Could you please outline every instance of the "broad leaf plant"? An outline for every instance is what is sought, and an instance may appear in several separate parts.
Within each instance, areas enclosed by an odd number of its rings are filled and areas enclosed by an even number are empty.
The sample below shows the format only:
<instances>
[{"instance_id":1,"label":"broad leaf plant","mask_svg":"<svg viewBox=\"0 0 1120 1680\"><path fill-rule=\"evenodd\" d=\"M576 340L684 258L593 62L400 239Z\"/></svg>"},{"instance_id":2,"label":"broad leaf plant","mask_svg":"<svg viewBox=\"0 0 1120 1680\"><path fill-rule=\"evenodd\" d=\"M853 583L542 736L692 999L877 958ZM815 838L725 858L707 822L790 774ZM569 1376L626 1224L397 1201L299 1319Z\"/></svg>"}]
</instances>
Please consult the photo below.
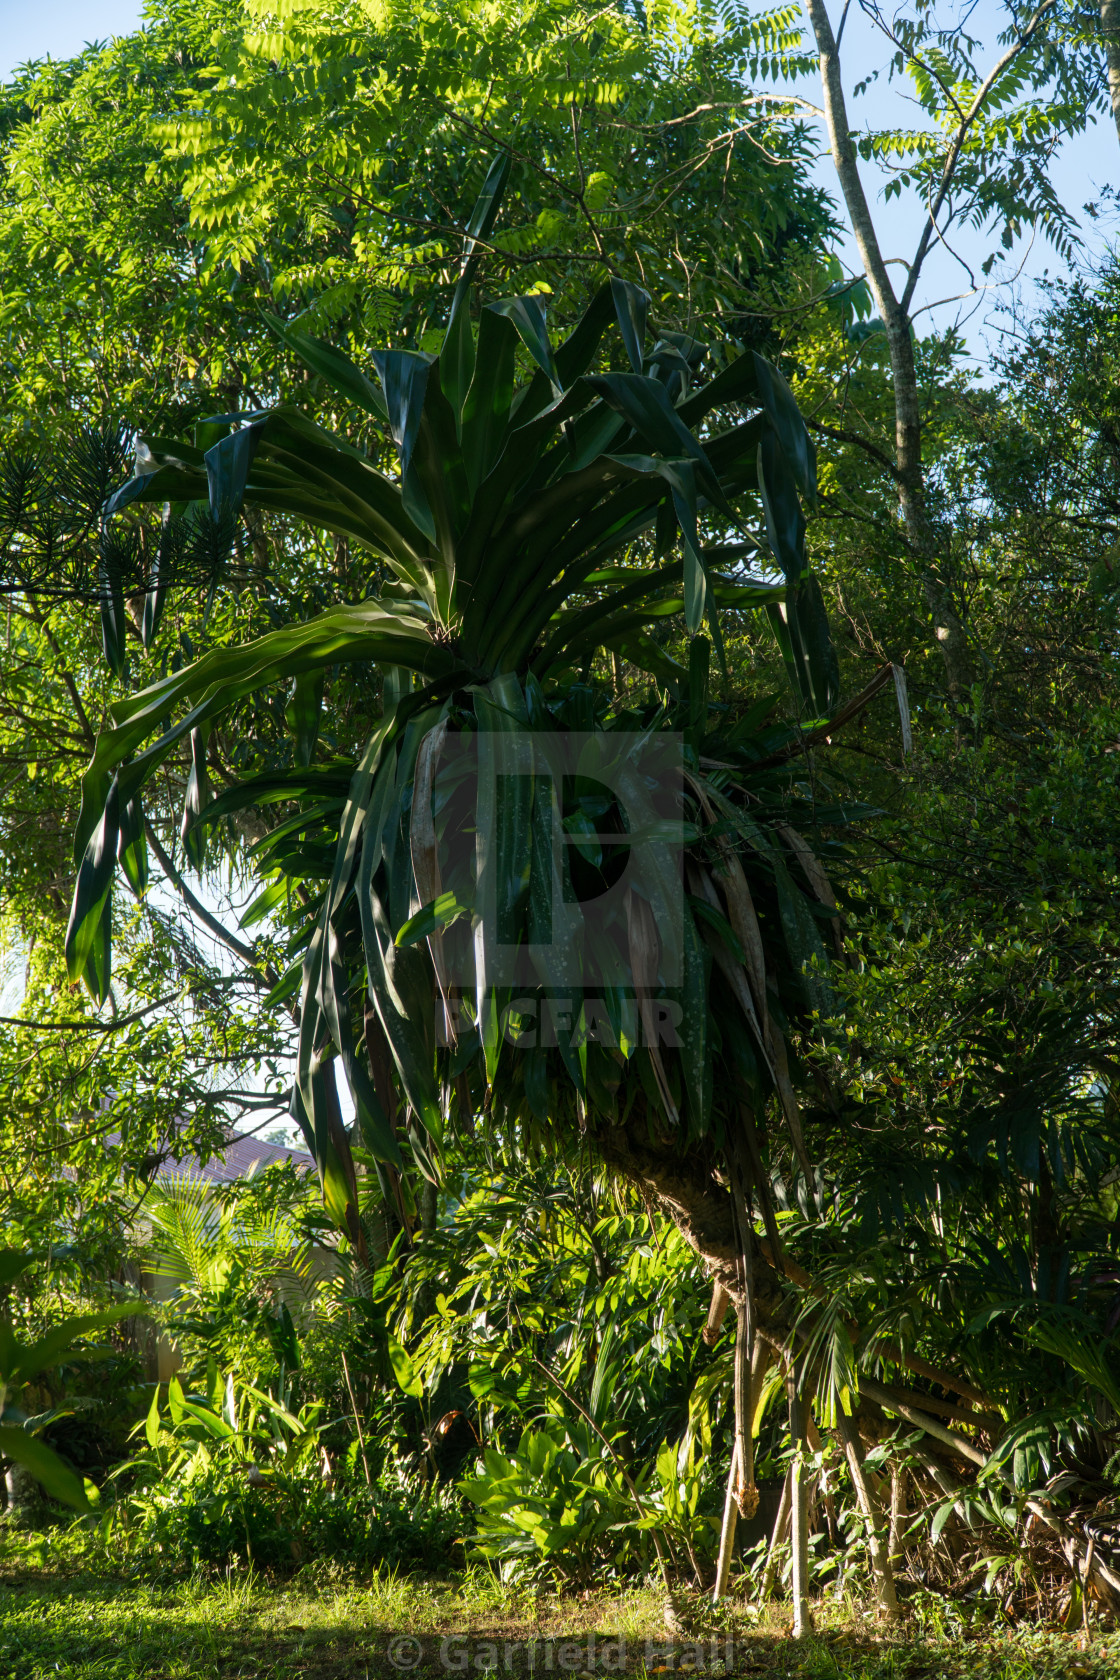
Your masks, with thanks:
<instances>
[{"instance_id":1,"label":"broad leaf plant","mask_svg":"<svg viewBox=\"0 0 1120 1680\"><path fill-rule=\"evenodd\" d=\"M393 438L396 474L291 404L217 418L208 447L144 438L134 476L106 502L107 528L162 504L169 546L189 521L226 541L244 510L268 510L342 537L374 558L367 595L237 647L217 649L113 705L84 779L67 963L99 1001L110 988L113 880L118 866L138 895L147 884L147 817L161 764L190 759L182 842L188 859L201 865L207 829L239 810L275 811L278 821L254 849L274 917L285 918L291 965L269 995L298 1016L299 1046L293 1101L337 1223L364 1248L352 1138L374 1159L387 1200L407 1228L415 1214L413 1172L436 1177L445 1128L484 1123L528 1143L591 1135L609 1157L609 1137L625 1126L671 1152L728 1150L762 1192L765 1117L774 1098L801 1169L810 1170L786 1049L790 1025L828 1007L827 950L838 939L835 897L805 827L839 822L843 814L794 791L788 765L809 730L835 711L837 678L819 586L806 563L804 510L815 497L813 446L782 373L756 353L650 330L651 298L634 284L608 280L565 341L554 345L539 295L472 306L472 264L497 215L508 163L496 161L479 198L441 350L384 349L367 369L291 321L271 324L315 376ZM554 811L522 743L596 739L622 775L641 742L672 734L682 754L673 819L684 849L678 976L667 976L668 942L640 879L612 895L627 816L594 776L567 775ZM720 614L749 610L767 614L797 695L798 721L775 724L771 700L732 724L708 696L709 647L721 655ZM532 938L542 882L554 864L553 819L568 838L566 891L584 907L588 947L611 935L628 956L633 984L621 987L550 967L546 946ZM211 791L206 738L216 719L249 695L289 690L290 765ZM371 663L383 672L383 705L356 763L338 759L317 742L324 683L333 667ZM467 985L454 952L471 959L484 887L502 910L509 942L542 951L530 992L491 979L482 957ZM460 747L484 741L504 787L488 831L474 830ZM571 1029L549 1045L509 1029L560 997ZM126 640L120 591L103 593L105 654L123 678ZM607 653L649 677L644 699L622 698L594 670ZM675 999L679 1030L665 1039L648 1027L654 996ZM157 634L162 596L156 561L140 626L146 642ZM353 1132L343 1125L332 1063L340 1058L357 1115ZM687 665L672 658L665 643L682 625L690 640ZM443 861L453 829L461 840L450 876Z\"/></svg>"}]
</instances>

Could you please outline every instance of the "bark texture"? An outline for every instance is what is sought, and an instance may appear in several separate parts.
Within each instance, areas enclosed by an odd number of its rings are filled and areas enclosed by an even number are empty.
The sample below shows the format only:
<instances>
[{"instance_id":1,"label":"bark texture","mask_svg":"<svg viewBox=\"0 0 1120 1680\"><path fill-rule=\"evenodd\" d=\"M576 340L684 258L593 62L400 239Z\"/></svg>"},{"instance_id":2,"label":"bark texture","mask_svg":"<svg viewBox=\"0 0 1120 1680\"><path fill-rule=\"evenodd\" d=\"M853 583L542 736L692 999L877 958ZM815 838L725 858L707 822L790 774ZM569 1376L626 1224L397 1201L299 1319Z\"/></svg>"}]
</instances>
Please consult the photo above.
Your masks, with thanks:
<instances>
[{"instance_id":1,"label":"bark texture","mask_svg":"<svg viewBox=\"0 0 1120 1680\"><path fill-rule=\"evenodd\" d=\"M939 565L937 536L927 510L923 475L921 405L909 313L895 294L881 250L857 164L842 84L840 57L824 0L805 0L818 51L826 123L832 157L861 260L884 327L891 367L895 410L895 479L903 523L920 571L922 590L933 633L942 654L950 694L955 698L965 695L971 683L971 665L964 626L954 608ZM1119 9L1120 0L1105 0Z\"/></svg>"},{"instance_id":2,"label":"bark texture","mask_svg":"<svg viewBox=\"0 0 1120 1680\"><path fill-rule=\"evenodd\" d=\"M1103 43L1106 61L1111 106L1119 139L1120 135L1120 0L1100 0L1100 11Z\"/></svg>"}]
</instances>

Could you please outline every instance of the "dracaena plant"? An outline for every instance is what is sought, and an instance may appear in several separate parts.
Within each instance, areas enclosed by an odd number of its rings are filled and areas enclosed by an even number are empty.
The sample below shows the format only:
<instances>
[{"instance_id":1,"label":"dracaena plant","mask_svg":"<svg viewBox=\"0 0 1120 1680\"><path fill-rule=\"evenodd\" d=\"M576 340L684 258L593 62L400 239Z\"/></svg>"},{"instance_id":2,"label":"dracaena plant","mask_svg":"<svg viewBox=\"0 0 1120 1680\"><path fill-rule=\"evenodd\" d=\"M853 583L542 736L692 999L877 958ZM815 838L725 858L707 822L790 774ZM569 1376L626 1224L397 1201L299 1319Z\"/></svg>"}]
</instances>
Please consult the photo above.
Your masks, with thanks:
<instances>
[{"instance_id":1,"label":"dracaena plant","mask_svg":"<svg viewBox=\"0 0 1120 1680\"><path fill-rule=\"evenodd\" d=\"M182 834L190 858L208 826L241 807L278 807L279 822L255 850L271 905L285 904L293 965L271 995L298 1001L299 1050L293 1107L318 1162L329 1208L361 1244L355 1172L329 1063L341 1057L356 1108L358 1133L407 1224L406 1158L435 1174L444 1126L484 1116L508 1138L636 1121L675 1147L750 1137L751 1172L760 1173L755 1126L775 1093L803 1167L809 1166L786 1060L788 1021L826 1003L825 952L836 907L816 853L793 828L788 778L781 768L806 724L835 708L836 671L819 589L805 562L803 505L814 497L813 450L782 374L756 354L651 332L649 296L618 278L605 283L567 339L554 346L538 296L472 306L470 244L440 351L383 350L367 370L291 323L273 326L324 384L392 436L396 473L291 405L225 418L207 451L149 438L138 449L138 473L107 502L108 520L131 519L145 502L228 531L244 509L270 510L345 537L377 558L379 575L366 597L203 659L115 703L84 780L67 960L100 1000L110 984L111 887L117 861L136 892L146 883L144 792L172 754L190 767ZM672 975L655 893L637 881L611 896L629 830L618 786L643 742L678 734L683 770L665 818L687 851ZM766 704L731 728L708 703L708 647L720 652L719 614L734 609L767 613L792 679L801 722L776 726ZM249 695L291 684L292 764L209 793L206 738L215 720ZM582 906L588 952L612 941L630 965L629 986L553 964L535 922L558 828L568 842L562 898ZM345 662L373 663L384 671L384 703L357 762L340 762L316 744L325 673ZM530 987L491 977L478 935L484 888L504 919L506 947L534 949ZM540 759L525 758L524 741L573 737L604 744L598 758L559 770L548 798ZM604 649L650 675L647 700L627 706L591 677ZM465 792L464 742L490 749L474 774L505 779L485 833ZM500 160L489 174L468 233L482 241L496 215L506 171ZM517 1030L558 996L566 1001L557 1042ZM671 659L653 631L675 621L693 638L687 667ZM650 1026L665 995L678 1030L665 1036Z\"/></svg>"}]
</instances>

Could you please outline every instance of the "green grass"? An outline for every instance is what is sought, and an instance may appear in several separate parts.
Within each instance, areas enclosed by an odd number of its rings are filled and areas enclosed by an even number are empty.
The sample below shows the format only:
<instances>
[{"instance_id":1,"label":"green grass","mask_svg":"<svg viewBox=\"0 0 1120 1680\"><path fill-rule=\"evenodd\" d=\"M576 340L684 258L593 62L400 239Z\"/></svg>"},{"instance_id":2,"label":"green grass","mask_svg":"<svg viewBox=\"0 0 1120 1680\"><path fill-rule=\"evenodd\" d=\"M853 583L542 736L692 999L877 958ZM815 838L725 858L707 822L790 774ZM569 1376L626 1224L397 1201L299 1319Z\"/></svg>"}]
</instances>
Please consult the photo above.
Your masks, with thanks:
<instances>
[{"instance_id":1,"label":"green grass","mask_svg":"<svg viewBox=\"0 0 1120 1680\"><path fill-rule=\"evenodd\" d=\"M45 1547L14 1536L0 1543L0 1680L278 1680L385 1680L400 1672L431 1680L440 1675L626 1673L632 1680L671 1671L817 1680L1120 1680L1120 1637L1097 1635L1090 1639L1030 1628L967 1628L951 1608L929 1600L890 1636L861 1619L851 1605L820 1604L817 1635L797 1643L791 1639L787 1612L778 1604L761 1617L746 1603L727 1607L715 1621L699 1599L681 1608L691 1634L668 1639L662 1594L651 1589L559 1595L510 1590L483 1573L451 1583L375 1577L358 1581L321 1567L280 1585L241 1574L224 1581L164 1583L91 1574L60 1563ZM419 1659L406 1669L393 1656Z\"/></svg>"}]
</instances>

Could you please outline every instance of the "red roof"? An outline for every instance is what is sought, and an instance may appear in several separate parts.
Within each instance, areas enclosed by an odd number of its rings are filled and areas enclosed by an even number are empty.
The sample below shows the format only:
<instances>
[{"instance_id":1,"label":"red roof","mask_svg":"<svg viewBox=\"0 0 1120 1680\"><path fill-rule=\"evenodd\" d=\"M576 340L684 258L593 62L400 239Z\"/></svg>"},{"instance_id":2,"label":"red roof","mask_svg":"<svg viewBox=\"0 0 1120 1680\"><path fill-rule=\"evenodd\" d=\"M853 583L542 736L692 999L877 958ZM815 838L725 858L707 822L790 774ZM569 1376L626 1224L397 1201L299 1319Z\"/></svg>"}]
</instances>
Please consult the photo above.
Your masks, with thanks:
<instances>
[{"instance_id":1,"label":"red roof","mask_svg":"<svg viewBox=\"0 0 1120 1680\"><path fill-rule=\"evenodd\" d=\"M217 1183L227 1183L242 1179L268 1166L289 1161L301 1172L314 1172L314 1161L307 1152L275 1144L248 1135L232 1134L223 1150L224 1160L215 1156L203 1165L193 1154L182 1157L164 1157L155 1175L157 1180L179 1178L200 1179Z\"/></svg>"},{"instance_id":2,"label":"red roof","mask_svg":"<svg viewBox=\"0 0 1120 1680\"><path fill-rule=\"evenodd\" d=\"M234 1133L228 1137L223 1150L224 1160L214 1156L204 1164L191 1151L178 1156L169 1149L161 1152L152 1177L156 1182L176 1179L199 1180L212 1183L231 1183L274 1164L290 1161L299 1172L314 1172L315 1164L312 1157L305 1151L271 1143L252 1136ZM122 1135L116 1130L104 1136L106 1148L119 1145Z\"/></svg>"}]
</instances>

